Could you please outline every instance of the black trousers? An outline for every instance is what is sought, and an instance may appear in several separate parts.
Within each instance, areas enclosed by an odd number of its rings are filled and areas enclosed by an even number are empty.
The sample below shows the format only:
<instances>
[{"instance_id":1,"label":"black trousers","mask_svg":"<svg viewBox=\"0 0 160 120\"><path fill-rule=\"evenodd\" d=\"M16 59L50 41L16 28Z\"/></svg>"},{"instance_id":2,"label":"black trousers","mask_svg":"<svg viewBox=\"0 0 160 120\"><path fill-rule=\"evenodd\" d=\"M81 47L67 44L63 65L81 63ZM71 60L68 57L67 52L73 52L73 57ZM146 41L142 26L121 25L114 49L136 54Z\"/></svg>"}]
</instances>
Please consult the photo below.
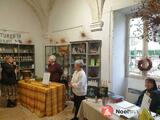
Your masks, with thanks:
<instances>
[{"instance_id":1,"label":"black trousers","mask_svg":"<svg viewBox=\"0 0 160 120\"><path fill-rule=\"evenodd\" d=\"M75 116L74 116L76 119L78 112L78 111L82 101L85 99L85 96L76 96L74 93L74 102L75 112Z\"/></svg>"}]
</instances>

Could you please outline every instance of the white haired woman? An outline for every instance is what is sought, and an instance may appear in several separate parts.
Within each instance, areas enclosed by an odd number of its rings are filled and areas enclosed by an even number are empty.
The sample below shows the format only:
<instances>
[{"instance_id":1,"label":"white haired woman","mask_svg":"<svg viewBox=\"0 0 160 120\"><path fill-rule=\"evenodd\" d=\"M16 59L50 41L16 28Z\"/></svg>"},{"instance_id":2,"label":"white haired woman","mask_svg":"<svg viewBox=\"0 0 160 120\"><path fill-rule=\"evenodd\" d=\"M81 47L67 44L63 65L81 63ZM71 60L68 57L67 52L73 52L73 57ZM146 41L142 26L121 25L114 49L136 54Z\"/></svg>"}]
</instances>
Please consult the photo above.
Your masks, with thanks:
<instances>
[{"instance_id":1,"label":"white haired woman","mask_svg":"<svg viewBox=\"0 0 160 120\"><path fill-rule=\"evenodd\" d=\"M73 119L71 120L78 120L77 115L81 102L84 100L87 93L87 78L85 73L82 67L84 66L83 60L76 60L75 63L75 71L72 78L71 83L72 90L74 95L74 101L75 111L75 115Z\"/></svg>"},{"instance_id":2,"label":"white haired woman","mask_svg":"<svg viewBox=\"0 0 160 120\"><path fill-rule=\"evenodd\" d=\"M48 72L50 72L51 76L50 77L50 81L53 82L60 82L61 76L63 74L63 70L62 70L60 65L56 62L56 57L53 55L51 55L48 60Z\"/></svg>"}]
</instances>

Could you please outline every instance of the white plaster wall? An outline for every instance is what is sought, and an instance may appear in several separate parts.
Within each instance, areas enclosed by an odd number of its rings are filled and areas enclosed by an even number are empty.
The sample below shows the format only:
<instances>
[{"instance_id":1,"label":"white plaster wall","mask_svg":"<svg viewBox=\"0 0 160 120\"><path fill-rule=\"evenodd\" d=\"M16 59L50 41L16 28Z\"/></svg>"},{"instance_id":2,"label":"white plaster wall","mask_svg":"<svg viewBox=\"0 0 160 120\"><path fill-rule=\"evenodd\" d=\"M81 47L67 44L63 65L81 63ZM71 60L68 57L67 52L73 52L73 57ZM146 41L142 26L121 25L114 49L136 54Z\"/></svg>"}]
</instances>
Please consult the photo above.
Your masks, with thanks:
<instances>
[{"instance_id":1,"label":"white plaster wall","mask_svg":"<svg viewBox=\"0 0 160 120\"><path fill-rule=\"evenodd\" d=\"M74 41L90 39L98 39L102 40L102 80L108 80L109 72L109 49L109 41L107 37L109 33L108 31L110 29L107 27L109 23L108 19L110 15L108 13L104 15L103 19L105 22L104 26L104 31L97 32L91 33L89 27L90 27L90 23L92 23L92 19L91 12L89 6L85 0L66 0L68 1L62 0L57 0L54 4L53 9L50 14L49 25L49 33L53 33L52 34L53 39L58 40L63 37L70 41ZM84 26L82 27L76 28L74 29L57 32L53 32L53 31L62 30L67 28L79 26L80 25ZM80 35L81 30L82 31L85 31L88 37L86 38L82 38Z\"/></svg>"},{"instance_id":2,"label":"white plaster wall","mask_svg":"<svg viewBox=\"0 0 160 120\"><path fill-rule=\"evenodd\" d=\"M82 40L84 40L79 36L79 31L80 31L84 30L91 39L98 39L102 40L102 67L101 71L102 80L108 80L109 82L109 86L110 90L114 90L111 88L116 88L118 84L113 84L112 85L112 81L114 81L113 83L116 83L118 78L122 79L122 75L124 75L124 70L121 74L121 71L116 71L116 69L114 69L114 73L115 77L113 78L112 79L113 68L112 70L113 65L112 54L113 54L112 47L114 45L113 40L114 36L113 32L114 30L113 25L114 27L113 11L116 10L127 7L138 3L134 0L119 0L121 1L113 0L106 0L104 7L102 17L103 22L104 20L104 24L103 31L95 32L91 33L89 27L90 23L92 22L91 18L91 12L89 6L85 0L56 0L52 12L50 13L49 26L49 32L77 26L81 25L85 25L84 26L83 28L77 28L75 29L58 32L52 33L53 38L56 39L60 39L60 37L63 37L71 41Z\"/></svg>"},{"instance_id":3,"label":"white plaster wall","mask_svg":"<svg viewBox=\"0 0 160 120\"><path fill-rule=\"evenodd\" d=\"M88 5L85 0L56 0L53 7L52 11L50 12L49 27L49 32L51 32L55 30L59 30L63 29L80 25L87 25L91 22L91 18L90 9Z\"/></svg>"},{"instance_id":4,"label":"white plaster wall","mask_svg":"<svg viewBox=\"0 0 160 120\"><path fill-rule=\"evenodd\" d=\"M22 31L29 32L28 38L30 38L33 40L33 44L35 44L35 58L36 66L35 64L36 70L36 75L41 76L43 75L43 68L44 62L43 57L44 59L43 52L43 40L42 36L41 27L37 17L32 10L28 4L22 0L0 0L0 29L7 29L15 31Z\"/></svg>"},{"instance_id":5,"label":"white plaster wall","mask_svg":"<svg viewBox=\"0 0 160 120\"><path fill-rule=\"evenodd\" d=\"M115 84L119 78L121 79L124 73L120 71L113 68L113 64L118 65L119 63L114 63L112 55L117 53L113 53L114 37L113 33L114 29L114 22L113 15L114 11L131 6L137 4L138 0L106 0L103 11L102 18L104 22L104 26L102 31L96 32L91 33L89 27L92 22L92 18L90 9L88 3L84 0L56 0L53 7L52 11L50 12L48 32L52 34L53 39L58 40L62 38L66 38L66 40L71 41L81 40L88 39L98 39L102 40L102 67L101 71L102 80L109 80L109 86L110 90L114 90L117 86L117 84ZM36 45L36 75L42 76L44 69L44 48L43 43L49 44L47 40L44 40L43 35L40 24L37 17L29 5L22 0L0 0L0 17L1 15L0 24L0 29L10 29L19 31L23 31L30 32L30 36ZM133 88L137 86L135 85L141 82L140 89L143 89L143 81L137 80L136 82L128 78L128 86L132 85ZM55 31L78 26L83 24L83 27L76 28L71 30L67 30L60 32L53 32ZM88 38L83 38L79 35L81 31L86 31ZM113 71L115 76L113 78ZM120 91L122 90L117 90Z\"/></svg>"},{"instance_id":6,"label":"white plaster wall","mask_svg":"<svg viewBox=\"0 0 160 120\"><path fill-rule=\"evenodd\" d=\"M135 78L126 78L127 81L128 79L128 88L134 89L137 90L142 91L145 89L145 85L144 87L145 83L144 79L140 79L139 77L139 79ZM137 100L139 96L139 94L130 93L127 88L126 95L126 99L130 102L135 103Z\"/></svg>"}]
</instances>

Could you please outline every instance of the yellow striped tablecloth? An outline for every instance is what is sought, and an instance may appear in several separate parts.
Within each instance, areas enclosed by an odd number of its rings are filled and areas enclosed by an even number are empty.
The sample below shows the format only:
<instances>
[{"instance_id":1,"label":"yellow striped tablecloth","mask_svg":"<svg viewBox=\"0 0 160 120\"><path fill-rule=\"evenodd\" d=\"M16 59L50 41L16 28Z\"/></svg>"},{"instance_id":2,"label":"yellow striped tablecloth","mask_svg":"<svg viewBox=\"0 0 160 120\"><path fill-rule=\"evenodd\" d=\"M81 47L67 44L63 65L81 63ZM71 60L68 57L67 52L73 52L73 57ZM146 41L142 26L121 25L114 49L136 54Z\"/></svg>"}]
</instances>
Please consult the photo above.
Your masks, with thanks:
<instances>
[{"instance_id":1,"label":"yellow striped tablecloth","mask_svg":"<svg viewBox=\"0 0 160 120\"><path fill-rule=\"evenodd\" d=\"M36 113L39 117L48 116L54 115L62 111L63 111L65 102L65 93L66 95L65 89L65 85L58 83L54 83L56 82L51 83L47 86L45 86L40 82L33 81L28 83L23 80L19 81L18 89L19 97L19 101L21 104L22 105L29 109L30 111Z\"/></svg>"}]
</instances>

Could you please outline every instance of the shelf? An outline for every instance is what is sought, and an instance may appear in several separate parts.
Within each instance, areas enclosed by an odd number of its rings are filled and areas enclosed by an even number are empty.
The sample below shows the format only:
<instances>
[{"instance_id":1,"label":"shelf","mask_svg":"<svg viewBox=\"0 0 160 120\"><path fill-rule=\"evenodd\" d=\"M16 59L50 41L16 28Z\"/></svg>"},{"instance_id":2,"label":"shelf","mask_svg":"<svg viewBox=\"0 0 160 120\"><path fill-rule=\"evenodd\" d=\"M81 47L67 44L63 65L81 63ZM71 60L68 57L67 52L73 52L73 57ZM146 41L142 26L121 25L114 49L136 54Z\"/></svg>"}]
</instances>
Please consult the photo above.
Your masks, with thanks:
<instances>
[{"instance_id":1,"label":"shelf","mask_svg":"<svg viewBox=\"0 0 160 120\"><path fill-rule=\"evenodd\" d=\"M34 62L33 60L31 61L26 61L28 60L24 61L21 61L17 60L14 62ZM5 60L0 60L0 62L3 62Z\"/></svg>"},{"instance_id":2,"label":"shelf","mask_svg":"<svg viewBox=\"0 0 160 120\"><path fill-rule=\"evenodd\" d=\"M20 72L20 74L22 70L25 69L29 69L33 71L34 74L35 72L35 68L32 68L31 65L34 64L35 56L34 58L35 52L35 48L33 44L11 44L13 43L9 44L1 44L0 42L0 47L2 47L2 49L5 49L1 51L0 54L1 57L0 58L1 58L0 61L1 62L3 63L4 61L5 56L11 55L9 56L11 56L15 59L18 66L19 66ZM30 67L28 68L25 67ZM19 75L18 77L20 77Z\"/></svg>"},{"instance_id":3,"label":"shelf","mask_svg":"<svg viewBox=\"0 0 160 120\"><path fill-rule=\"evenodd\" d=\"M100 56L100 54L98 53L92 53L87 55L91 56Z\"/></svg>"},{"instance_id":4,"label":"shelf","mask_svg":"<svg viewBox=\"0 0 160 120\"><path fill-rule=\"evenodd\" d=\"M1 54L19 54L17 53L11 53L7 52L9 53L0 53Z\"/></svg>"},{"instance_id":5,"label":"shelf","mask_svg":"<svg viewBox=\"0 0 160 120\"><path fill-rule=\"evenodd\" d=\"M73 55L86 55L86 53L70 53Z\"/></svg>"},{"instance_id":6,"label":"shelf","mask_svg":"<svg viewBox=\"0 0 160 120\"><path fill-rule=\"evenodd\" d=\"M27 52L25 53L18 53L21 54L35 54L31 52Z\"/></svg>"},{"instance_id":7,"label":"shelf","mask_svg":"<svg viewBox=\"0 0 160 120\"><path fill-rule=\"evenodd\" d=\"M33 61L19 61L22 62L35 62Z\"/></svg>"},{"instance_id":8,"label":"shelf","mask_svg":"<svg viewBox=\"0 0 160 120\"><path fill-rule=\"evenodd\" d=\"M87 66L91 68L97 68L101 66L99 66Z\"/></svg>"},{"instance_id":9,"label":"shelf","mask_svg":"<svg viewBox=\"0 0 160 120\"><path fill-rule=\"evenodd\" d=\"M21 71L25 69L30 70L34 70L34 68L24 68L22 69L19 70Z\"/></svg>"},{"instance_id":10,"label":"shelf","mask_svg":"<svg viewBox=\"0 0 160 120\"><path fill-rule=\"evenodd\" d=\"M68 65L66 65L62 66L65 68L66 67L70 67L69 63ZM48 67L48 64L45 64L45 67L47 65Z\"/></svg>"},{"instance_id":11,"label":"shelf","mask_svg":"<svg viewBox=\"0 0 160 120\"><path fill-rule=\"evenodd\" d=\"M88 77L88 79L100 79L100 77Z\"/></svg>"},{"instance_id":12,"label":"shelf","mask_svg":"<svg viewBox=\"0 0 160 120\"><path fill-rule=\"evenodd\" d=\"M71 48L70 59L71 69L70 67L71 74L73 70L74 60L76 60L76 58L83 59L86 64L85 63L84 69L86 73L88 82L93 80L97 81L97 86L96 84L97 88L100 84L101 74L100 76L101 70L101 63L100 65L101 59L101 40L85 40L87 41L83 41L77 42L78 41L72 42L71 43ZM85 42L85 47L80 43ZM94 70L93 72L95 73L91 73L92 68ZM93 74L93 76L95 75L96 77L91 77ZM82 50L82 53L80 53L81 51L79 50ZM84 47L83 48L83 49L80 48ZM84 58L85 56L85 60ZM89 84L88 85L89 87ZM88 96L88 93L87 94Z\"/></svg>"},{"instance_id":13,"label":"shelf","mask_svg":"<svg viewBox=\"0 0 160 120\"><path fill-rule=\"evenodd\" d=\"M98 87L98 85L90 85L89 83L88 87Z\"/></svg>"},{"instance_id":14,"label":"shelf","mask_svg":"<svg viewBox=\"0 0 160 120\"><path fill-rule=\"evenodd\" d=\"M50 55L55 55L56 57L57 63L60 64L61 68L66 70L67 71L67 75L69 75L69 69L70 65L69 63L69 59L70 51L69 53L70 47L69 49L69 44L62 44L64 45L60 44L62 45L58 44L60 45L45 45L45 71L48 65L48 59ZM61 55L61 51L62 53L63 51L67 54L65 55Z\"/></svg>"},{"instance_id":15,"label":"shelf","mask_svg":"<svg viewBox=\"0 0 160 120\"><path fill-rule=\"evenodd\" d=\"M71 65L74 65L76 63L71 63ZM82 66L86 66L86 62L85 64Z\"/></svg>"},{"instance_id":16,"label":"shelf","mask_svg":"<svg viewBox=\"0 0 160 120\"><path fill-rule=\"evenodd\" d=\"M1 54L35 54L33 53L13 53L9 52L11 53L0 53Z\"/></svg>"}]
</instances>

